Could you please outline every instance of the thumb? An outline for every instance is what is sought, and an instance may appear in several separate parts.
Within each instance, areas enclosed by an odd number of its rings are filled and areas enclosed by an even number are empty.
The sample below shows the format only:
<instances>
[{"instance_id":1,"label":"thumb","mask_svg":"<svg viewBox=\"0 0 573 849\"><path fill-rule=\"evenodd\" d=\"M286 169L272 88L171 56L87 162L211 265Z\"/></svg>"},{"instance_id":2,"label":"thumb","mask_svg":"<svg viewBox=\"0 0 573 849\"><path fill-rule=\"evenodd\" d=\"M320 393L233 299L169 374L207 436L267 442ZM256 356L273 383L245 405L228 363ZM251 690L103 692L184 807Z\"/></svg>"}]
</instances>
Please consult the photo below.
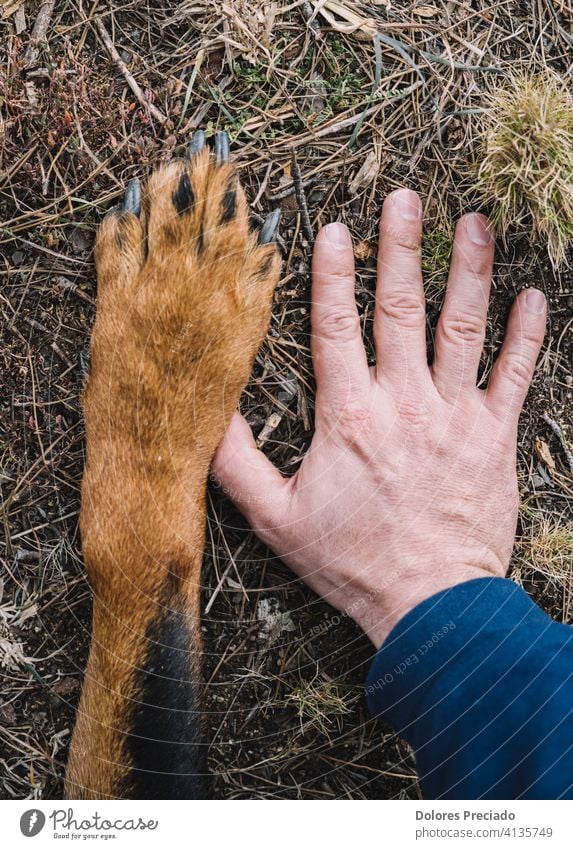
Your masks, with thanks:
<instances>
[{"instance_id":1,"label":"thumb","mask_svg":"<svg viewBox=\"0 0 573 849\"><path fill-rule=\"evenodd\" d=\"M276 468L256 446L250 427L242 415L235 413L226 433L217 449L211 468L212 473L221 486L224 492L246 517L254 531L274 529L281 524L287 505L290 493L292 478L284 478Z\"/></svg>"}]
</instances>

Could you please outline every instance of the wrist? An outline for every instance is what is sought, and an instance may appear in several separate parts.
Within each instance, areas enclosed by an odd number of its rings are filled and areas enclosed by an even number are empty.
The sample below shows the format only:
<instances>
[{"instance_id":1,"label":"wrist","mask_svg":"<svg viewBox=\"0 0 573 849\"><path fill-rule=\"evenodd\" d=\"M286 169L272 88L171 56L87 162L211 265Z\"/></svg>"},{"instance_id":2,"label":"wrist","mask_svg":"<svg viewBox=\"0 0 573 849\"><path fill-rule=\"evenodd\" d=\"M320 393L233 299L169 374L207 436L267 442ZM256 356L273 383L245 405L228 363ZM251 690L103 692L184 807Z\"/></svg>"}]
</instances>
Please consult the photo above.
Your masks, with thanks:
<instances>
[{"instance_id":1,"label":"wrist","mask_svg":"<svg viewBox=\"0 0 573 849\"><path fill-rule=\"evenodd\" d=\"M368 594L368 603L361 605L350 605L349 614L364 631L374 645L378 649L399 621L420 604L438 593L473 579L496 576L502 577L501 572L471 565L461 565L447 570L447 574L438 572L430 575L405 577L397 578L393 585L378 591L373 589Z\"/></svg>"}]
</instances>

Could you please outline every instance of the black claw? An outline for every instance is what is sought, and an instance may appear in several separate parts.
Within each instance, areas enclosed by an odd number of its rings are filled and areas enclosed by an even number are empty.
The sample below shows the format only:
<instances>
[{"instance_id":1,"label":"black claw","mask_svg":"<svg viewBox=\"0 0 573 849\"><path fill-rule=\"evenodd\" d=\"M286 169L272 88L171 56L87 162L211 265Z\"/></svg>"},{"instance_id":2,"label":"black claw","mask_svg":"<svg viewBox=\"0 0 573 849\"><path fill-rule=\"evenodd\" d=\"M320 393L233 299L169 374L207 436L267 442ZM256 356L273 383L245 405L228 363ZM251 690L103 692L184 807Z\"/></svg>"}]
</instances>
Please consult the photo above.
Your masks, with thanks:
<instances>
[{"instance_id":1,"label":"black claw","mask_svg":"<svg viewBox=\"0 0 573 849\"><path fill-rule=\"evenodd\" d=\"M226 132L222 131L217 131L215 135L214 146L214 150L217 164L223 164L229 162L229 155L230 147L229 138Z\"/></svg>"},{"instance_id":2,"label":"black claw","mask_svg":"<svg viewBox=\"0 0 573 849\"><path fill-rule=\"evenodd\" d=\"M203 130L199 129L194 132L192 136L191 140L187 147L187 157L191 159L197 154L202 151L205 145L205 134Z\"/></svg>"},{"instance_id":3,"label":"black claw","mask_svg":"<svg viewBox=\"0 0 573 849\"><path fill-rule=\"evenodd\" d=\"M173 202L179 214L183 214L187 212L193 207L194 201L194 193L188 173L185 171L181 176L178 188L173 194L172 197Z\"/></svg>"},{"instance_id":4,"label":"black claw","mask_svg":"<svg viewBox=\"0 0 573 849\"><path fill-rule=\"evenodd\" d=\"M267 215L259 233L259 239L258 237L259 244L267 244L274 241L277 233L281 216L281 210L277 208Z\"/></svg>"},{"instance_id":5,"label":"black claw","mask_svg":"<svg viewBox=\"0 0 573 849\"><path fill-rule=\"evenodd\" d=\"M139 179L135 178L128 183L123 202L123 211L130 212L138 216L140 214L141 206L141 191Z\"/></svg>"}]
</instances>

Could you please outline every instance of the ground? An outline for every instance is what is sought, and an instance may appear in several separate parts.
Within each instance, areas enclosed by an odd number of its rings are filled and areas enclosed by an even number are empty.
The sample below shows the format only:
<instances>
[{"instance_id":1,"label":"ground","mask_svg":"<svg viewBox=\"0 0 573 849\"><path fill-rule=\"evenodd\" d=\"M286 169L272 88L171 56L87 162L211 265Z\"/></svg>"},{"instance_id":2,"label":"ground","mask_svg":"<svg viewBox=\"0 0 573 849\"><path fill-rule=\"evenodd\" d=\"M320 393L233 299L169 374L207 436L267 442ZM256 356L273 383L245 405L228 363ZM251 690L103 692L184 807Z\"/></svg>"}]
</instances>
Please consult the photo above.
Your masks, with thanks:
<instances>
[{"instance_id":1,"label":"ground","mask_svg":"<svg viewBox=\"0 0 573 849\"><path fill-rule=\"evenodd\" d=\"M95 284L91 247L96 226L130 179L181 153L193 129L227 130L256 221L280 205L283 276L275 297L271 326L241 406L269 457L288 475L296 468L312 435L313 381L309 349L309 269L312 239L321 223L343 220L353 233L358 271L356 293L370 352L377 217L383 195L402 184L419 191L425 203L426 233L424 252L430 340L442 300L452 224L461 212L482 207L472 187L471 164L477 154L483 97L513 69L549 67L567 80L573 36L573 9L561 0L532 3L511 1L333 3L276 4L147 2L44 3L0 2L0 297L3 315L0 326L2 535L0 591L0 798L58 798L89 639L90 593L83 571L77 524L83 456L82 365L94 316ZM414 763L405 745L392 732L369 719L361 690L372 648L357 628L315 597L256 539L230 503L211 489L204 574L204 622L211 767L217 796L231 798L419 798ZM573 441L573 281L569 271L553 272L545 249L523 227L500 238L482 377L485 381L501 341L509 303L524 284L541 286L549 298L548 333L520 426L518 458L522 507L512 574L553 617L572 621L573 479L565 447ZM36 44L30 37L40 9L52 13Z\"/></svg>"}]
</instances>

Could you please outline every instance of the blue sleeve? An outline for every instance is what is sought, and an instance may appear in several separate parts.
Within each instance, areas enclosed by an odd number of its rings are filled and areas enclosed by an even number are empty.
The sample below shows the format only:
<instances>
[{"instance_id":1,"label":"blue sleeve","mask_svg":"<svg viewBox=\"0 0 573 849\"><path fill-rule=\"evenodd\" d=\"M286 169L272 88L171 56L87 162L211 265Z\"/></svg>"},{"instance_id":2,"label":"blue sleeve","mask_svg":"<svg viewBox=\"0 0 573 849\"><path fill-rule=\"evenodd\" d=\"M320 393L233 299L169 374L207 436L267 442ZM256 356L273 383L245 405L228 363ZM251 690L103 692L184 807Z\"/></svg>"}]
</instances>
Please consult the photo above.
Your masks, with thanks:
<instances>
[{"instance_id":1,"label":"blue sleeve","mask_svg":"<svg viewBox=\"0 0 573 849\"><path fill-rule=\"evenodd\" d=\"M422 789L427 799L573 799L573 629L550 619L518 586L503 578L484 578L467 582L433 596L408 613L393 629L372 662L366 688L370 711L392 726L414 749Z\"/></svg>"}]
</instances>

